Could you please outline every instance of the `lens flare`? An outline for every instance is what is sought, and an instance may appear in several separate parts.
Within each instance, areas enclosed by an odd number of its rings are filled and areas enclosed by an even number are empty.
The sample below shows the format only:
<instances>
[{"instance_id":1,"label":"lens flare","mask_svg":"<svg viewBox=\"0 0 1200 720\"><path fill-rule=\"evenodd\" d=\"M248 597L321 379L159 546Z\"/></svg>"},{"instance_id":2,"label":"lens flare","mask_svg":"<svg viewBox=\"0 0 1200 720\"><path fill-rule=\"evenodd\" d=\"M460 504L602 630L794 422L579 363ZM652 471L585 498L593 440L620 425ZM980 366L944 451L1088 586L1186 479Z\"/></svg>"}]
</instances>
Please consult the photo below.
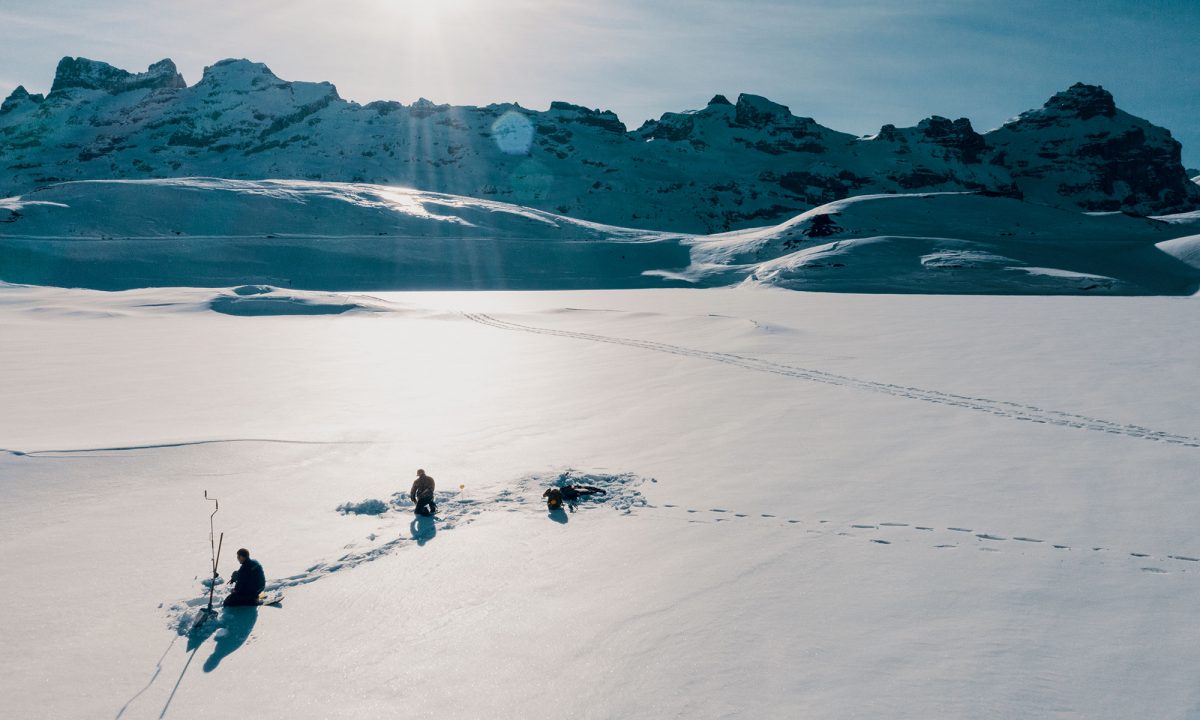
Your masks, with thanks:
<instances>
[{"instance_id":1,"label":"lens flare","mask_svg":"<svg viewBox=\"0 0 1200 720\"><path fill-rule=\"evenodd\" d=\"M526 116L514 110L509 110L499 117L491 126L492 137L497 146L502 152L512 155L527 155L532 144L534 129L532 124Z\"/></svg>"}]
</instances>

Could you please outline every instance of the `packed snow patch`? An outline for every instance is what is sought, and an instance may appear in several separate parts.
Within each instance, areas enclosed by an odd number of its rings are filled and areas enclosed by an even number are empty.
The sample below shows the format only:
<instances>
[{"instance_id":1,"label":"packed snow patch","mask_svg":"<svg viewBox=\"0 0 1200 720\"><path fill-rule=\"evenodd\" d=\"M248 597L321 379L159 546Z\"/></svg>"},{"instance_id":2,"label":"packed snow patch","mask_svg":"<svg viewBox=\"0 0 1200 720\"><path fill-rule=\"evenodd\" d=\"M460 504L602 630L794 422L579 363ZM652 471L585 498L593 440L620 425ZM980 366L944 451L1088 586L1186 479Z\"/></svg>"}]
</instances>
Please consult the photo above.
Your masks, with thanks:
<instances>
[{"instance_id":1,"label":"packed snow patch","mask_svg":"<svg viewBox=\"0 0 1200 720\"><path fill-rule=\"evenodd\" d=\"M389 505L381 500L375 499L367 499L356 503L352 502L348 502L338 506L337 511L342 514L367 515L380 515L388 511Z\"/></svg>"},{"instance_id":2,"label":"packed snow patch","mask_svg":"<svg viewBox=\"0 0 1200 720\"><path fill-rule=\"evenodd\" d=\"M266 285L245 285L231 289L233 293L240 296L249 296L267 294L272 292L276 289Z\"/></svg>"},{"instance_id":3,"label":"packed snow patch","mask_svg":"<svg viewBox=\"0 0 1200 720\"><path fill-rule=\"evenodd\" d=\"M374 309L362 304L350 302L322 302L307 298L283 295L271 297L258 296L242 297L219 296L210 302L210 308L216 312L229 315L242 316L306 315L335 315L357 310L370 310Z\"/></svg>"}]
</instances>

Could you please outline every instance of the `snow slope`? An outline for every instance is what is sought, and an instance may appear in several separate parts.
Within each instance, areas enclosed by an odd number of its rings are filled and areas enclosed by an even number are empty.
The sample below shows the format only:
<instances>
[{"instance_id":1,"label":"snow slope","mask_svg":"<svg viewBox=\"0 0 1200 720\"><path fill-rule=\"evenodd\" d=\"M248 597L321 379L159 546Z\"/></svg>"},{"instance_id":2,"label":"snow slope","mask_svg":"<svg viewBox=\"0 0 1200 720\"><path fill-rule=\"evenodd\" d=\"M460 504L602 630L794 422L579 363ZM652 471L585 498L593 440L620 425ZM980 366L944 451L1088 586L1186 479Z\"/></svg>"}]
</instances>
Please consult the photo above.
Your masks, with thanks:
<instances>
[{"instance_id":1,"label":"snow slope","mask_svg":"<svg viewBox=\"0 0 1200 720\"><path fill-rule=\"evenodd\" d=\"M1192 294L1200 284L1195 266L1181 262L1155 244L1192 232L1186 216L1167 216L1160 219L1133 217L1119 213L1088 214L979 194L945 193L938 194L865 196L838 201L814 209L776 227L698 238L693 249L693 274L727 274L729 266L746 268L751 282L804 290L871 292L1082 294Z\"/></svg>"},{"instance_id":2,"label":"snow slope","mask_svg":"<svg viewBox=\"0 0 1200 720\"><path fill-rule=\"evenodd\" d=\"M678 242L682 236L606 226L497 202L377 185L299 181L240 181L207 177L148 181L87 181L54 185L25 196L0 201L0 279L15 282L117 289L148 286L265 284L328 289L393 289L631 287L664 285L661 279L642 275L645 270L687 266L689 251Z\"/></svg>"},{"instance_id":3,"label":"snow slope","mask_svg":"<svg viewBox=\"0 0 1200 720\"><path fill-rule=\"evenodd\" d=\"M1193 479L1200 438L1191 298L1009 298L795 293L763 288L514 293L340 294L258 289L144 289L117 293L11 286L0 287L0 553L5 653L0 653L0 685L10 717L203 718L249 707L262 719L394 717L1088 718L1192 718L1200 704L1193 616L1200 575ZM225 577L234 547L248 546L286 596L282 607L227 614L221 628L181 637L175 628L200 596L209 555L207 491L219 499ZM570 478L607 487L610 497L552 517L539 500L544 487ZM437 477L443 518L419 524L400 500L418 466ZM220 299L274 297L296 306L352 306L340 315L223 314ZM338 507L374 499L387 507L383 514L341 514Z\"/></svg>"},{"instance_id":4,"label":"snow slope","mask_svg":"<svg viewBox=\"0 0 1200 720\"><path fill-rule=\"evenodd\" d=\"M92 181L57 184L24 196L0 200L0 281L116 290L150 286L208 286L263 285L327 290L620 288L761 283L796 289L853 292L1052 294L1192 294L1200 285L1196 268L1155 244L1196 233L1195 213L1145 219L1117 213L1089 214L989 195L962 193L862 196L825 204L776 226L708 236L661 233L595 224L520 206L383 185L274 180L255 181L185 178L148 181Z\"/></svg>"}]
</instances>

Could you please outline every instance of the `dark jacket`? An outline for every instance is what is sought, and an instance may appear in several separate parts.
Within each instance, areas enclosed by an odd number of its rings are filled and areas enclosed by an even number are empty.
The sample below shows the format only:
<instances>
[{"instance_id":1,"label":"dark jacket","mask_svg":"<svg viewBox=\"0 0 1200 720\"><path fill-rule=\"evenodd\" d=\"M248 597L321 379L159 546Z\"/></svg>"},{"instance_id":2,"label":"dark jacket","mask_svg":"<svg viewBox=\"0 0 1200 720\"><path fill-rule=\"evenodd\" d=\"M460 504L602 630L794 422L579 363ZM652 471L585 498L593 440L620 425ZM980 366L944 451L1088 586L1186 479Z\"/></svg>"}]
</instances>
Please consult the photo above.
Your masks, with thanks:
<instances>
[{"instance_id":1,"label":"dark jacket","mask_svg":"<svg viewBox=\"0 0 1200 720\"><path fill-rule=\"evenodd\" d=\"M253 559L249 559L240 568L232 573L230 579L234 586L232 594L240 596L257 598L266 586L264 571L260 563Z\"/></svg>"},{"instance_id":2,"label":"dark jacket","mask_svg":"<svg viewBox=\"0 0 1200 720\"><path fill-rule=\"evenodd\" d=\"M425 497L432 498L435 491L434 477L427 475L416 478L410 492L410 500L415 502L420 498Z\"/></svg>"}]
</instances>

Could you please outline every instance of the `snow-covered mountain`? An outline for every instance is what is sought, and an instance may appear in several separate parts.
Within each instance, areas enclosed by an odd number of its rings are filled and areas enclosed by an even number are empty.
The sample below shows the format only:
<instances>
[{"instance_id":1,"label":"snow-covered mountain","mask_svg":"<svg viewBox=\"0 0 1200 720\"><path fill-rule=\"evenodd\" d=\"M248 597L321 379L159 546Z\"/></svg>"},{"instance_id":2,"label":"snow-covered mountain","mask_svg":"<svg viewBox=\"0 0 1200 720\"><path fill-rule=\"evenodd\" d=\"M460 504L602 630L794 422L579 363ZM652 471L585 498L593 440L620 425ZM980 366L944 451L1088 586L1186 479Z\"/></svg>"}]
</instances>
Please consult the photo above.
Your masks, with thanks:
<instances>
[{"instance_id":1,"label":"snow-covered mountain","mask_svg":"<svg viewBox=\"0 0 1200 720\"><path fill-rule=\"evenodd\" d=\"M84 58L63 58L47 97L17 88L0 107L0 196L64 180L204 176L240 179L277 178L391 184L444 193L497 200L613 225L690 232L716 232L777 222L821 204L851 196L884 193L981 190L1074 209L1149 213L1177 212L1200 206L1200 191L1180 165L1180 146L1167 131L1117 109L1111 95L1099 87L1078 84L993 131L979 134L966 119L927 118L911 129L886 125L875 135L863 138L832 130L762 97L742 94L734 104L718 94L703 110L667 114L630 132L614 113L557 101L545 112L502 103L479 107L378 101L363 105L341 99L332 84L283 81L261 63L228 59L206 68L200 82L188 87L169 59L136 74Z\"/></svg>"}]
</instances>

